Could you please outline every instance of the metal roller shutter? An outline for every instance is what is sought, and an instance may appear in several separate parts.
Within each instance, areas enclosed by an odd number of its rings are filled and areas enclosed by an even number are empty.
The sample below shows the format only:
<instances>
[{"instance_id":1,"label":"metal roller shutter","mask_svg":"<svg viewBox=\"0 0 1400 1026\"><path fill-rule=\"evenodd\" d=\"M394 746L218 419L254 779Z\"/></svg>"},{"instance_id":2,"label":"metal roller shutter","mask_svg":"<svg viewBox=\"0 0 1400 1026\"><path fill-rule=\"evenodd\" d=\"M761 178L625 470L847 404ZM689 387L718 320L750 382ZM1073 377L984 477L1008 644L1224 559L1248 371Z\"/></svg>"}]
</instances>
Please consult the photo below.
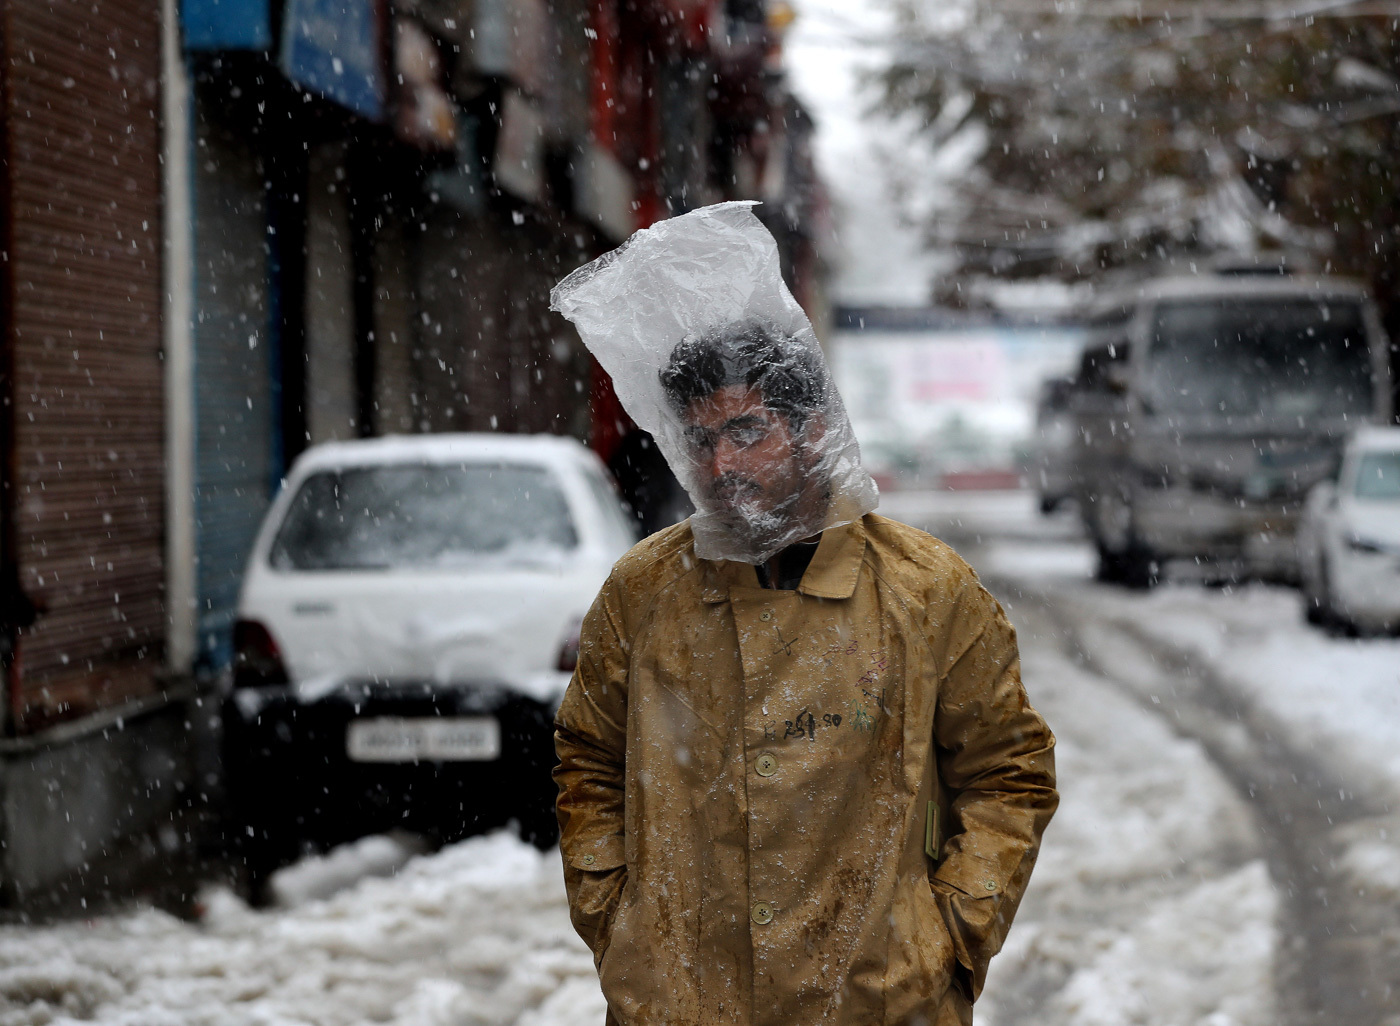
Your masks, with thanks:
<instances>
[{"instance_id":1,"label":"metal roller shutter","mask_svg":"<svg viewBox=\"0 0 1400 1026\"><path fill-rule=\"evenodd\" d=\"M21 584L46 610L19 638L19 723L30 728L152 689L163 648L163 394L161 365L159 11L156 0L6 0L4 72L12 299L8 343L12 365L12 514Z\"/></svg>"}]
</instances>

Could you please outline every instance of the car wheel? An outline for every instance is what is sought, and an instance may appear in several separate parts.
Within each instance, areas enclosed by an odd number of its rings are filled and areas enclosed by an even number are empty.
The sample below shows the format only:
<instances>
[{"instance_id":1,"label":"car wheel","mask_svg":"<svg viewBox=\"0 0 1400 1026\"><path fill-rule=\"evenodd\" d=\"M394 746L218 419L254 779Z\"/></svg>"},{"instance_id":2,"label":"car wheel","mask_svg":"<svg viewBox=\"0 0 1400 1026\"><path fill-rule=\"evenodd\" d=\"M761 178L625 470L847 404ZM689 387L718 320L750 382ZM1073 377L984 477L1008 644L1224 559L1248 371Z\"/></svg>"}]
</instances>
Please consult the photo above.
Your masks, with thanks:
<instances>
[{"instance_id":1,"label":"car wheel","mask_svg":"<svg viewBox=\"0 0 1400 1026\"><path fill-rule=\"evenodd\" d=\"M1328 625L1330 617L1329 603L1325 593L1325 588L1320 579L1320 572L1304 568L1300 585L1306 622L1315 626L1324 627Z\"/></svg>"},{"instance_id":2,"label":"car wheel","mask_svg":"<svg viewBox=\"0 0 1400 1026\"><path fill-rule=\"evenodd\" d=\"M1359 632L1356 624L1339 607L1332 589L1325 551L1318 560L1317 575L1312 594L1305 596L1307 621L1323 628L1333 635L1349 637L1355 637Z\"/></svg>"},{"instance_id":3,"label":"car wheel","mask_svg":"<svg viewBox=\"0 0 1400 1026\"><path fill-rule=\"evenodd\" d=\"M295 861L302 853L302 843L285 829L265 824L244 823L235 824L229 848L229 857L235 872L242 880L249 903L256 907L266 906L271 898L268 885L273 873Z\"/></svg>"}]
</instances>

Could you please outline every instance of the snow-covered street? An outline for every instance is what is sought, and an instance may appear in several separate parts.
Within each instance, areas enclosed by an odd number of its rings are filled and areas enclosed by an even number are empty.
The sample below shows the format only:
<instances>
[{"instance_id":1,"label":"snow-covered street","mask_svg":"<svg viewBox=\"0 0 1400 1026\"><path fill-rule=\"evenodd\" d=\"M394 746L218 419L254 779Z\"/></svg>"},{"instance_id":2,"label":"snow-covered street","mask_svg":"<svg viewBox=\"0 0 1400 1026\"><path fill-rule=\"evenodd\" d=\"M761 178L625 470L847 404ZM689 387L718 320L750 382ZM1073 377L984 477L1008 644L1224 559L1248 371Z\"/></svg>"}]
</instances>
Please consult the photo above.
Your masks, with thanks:
<instances>
[{"instance_id":1,"label":"snow-covered street","mask_svg":"<svg viewBox=\"0 0 1400 1026\"><path fill-rule=\"evenodd\" d=\"M994 962L982 1013L994 1022L1187 1023L1400 1023L1400 760L1400 640L1335 638L1304 624L1298 592L1272 585L1214 586L1181 579L1144 594L1093 582L1094 557L1066 516L1039 520L1025 494L896 496L886 509L952 541L978 569L1019 627L1028 689L1059 735L1059 770L1064 806L1047 834L1040 866L1005 952ZM1098 851L1115 852L1120 876L1096 869ZM1104 789L1129 790L1134 779L1143 783L1116 802Z\"/></svg>"},{"instance_id":2,"label":"snow-covered street","mask_svg":"<svg viewBox=\"0 0 1400 1026\"><path fill-rule=\"evenodd\" d=\"M925 524L958 544L1007 606L1021 636L1025 678L1033 700L1056 730L1063 805L1049 831L1030 891L976 1010L980 1024L1260 1026L1317 1022L1394 1024L1400 936L1400 641L1335 639L1303 625L1295 591L1260 585L1232 589L1177 582L1144 594L1094 584L1089 553L1060 520L1040 521L1022 496L936 497L888 502L888 513ZM398 840L377 837L282 872L276 883L281 905L253 911L226 889L208 887L195 923L146 908L84 921L0 929L0 1026L49 1023L208 1024L601 1024L604 1012L590 957L569 926L557 853L541 853L502 832L421 856Z\"/></svg>"},{"instance_id":3,"label":"snow-covered street","mask_svg":"<svg viewBox=\"0 0 1400 1026\"><path fill-rule=\"evenodd\" d=\"M590 955L569 926L557 853L543 854L502 832L403 863L404 845L379 836L284 871L279 888L291 902L265 912L251 910L225 888L210 888L203 896L203 917L190 924L153 909L40 928L9 927L0 933L0 1022L7 1026L86 1022L121 1023L130 1026L289 1026L296 1024L396 1023L405 1026L502 1023L543 1026L602 1022L604 1011ZM338 882L343 889L324 898L310 896Z\"/></svg>"}]
</instances>

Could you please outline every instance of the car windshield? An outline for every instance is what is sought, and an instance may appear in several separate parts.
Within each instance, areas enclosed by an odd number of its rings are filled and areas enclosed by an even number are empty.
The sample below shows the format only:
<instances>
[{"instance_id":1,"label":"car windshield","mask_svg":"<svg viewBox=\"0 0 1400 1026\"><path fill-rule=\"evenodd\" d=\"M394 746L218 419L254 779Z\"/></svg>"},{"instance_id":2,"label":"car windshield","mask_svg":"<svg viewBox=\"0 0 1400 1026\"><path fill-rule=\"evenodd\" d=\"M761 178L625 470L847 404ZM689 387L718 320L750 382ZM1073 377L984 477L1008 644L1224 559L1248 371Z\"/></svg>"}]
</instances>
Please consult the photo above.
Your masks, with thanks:
<instances>
[{"instance_id":1,"label":"car windshield","mask_svg":"<svg viewBox=\"0 0 1400 1026\"><path fill-rule=\"evenodd\" d=\"M579 544L575 527L557 480L546 468L516 465L469 464L465 465L402 465L363 467L315 473L303 482L277 535L270 556L273 567L291 570L342 570L475 567L492 565L525 566L556 561Z\"/></svg>"},{"instance_id":2,"label":"car windshield","mask_svg":"<svg viewBox=\"0 0 1400 1026\"><path fill-rule=\"evenodd\" d=\"M1257 300L1226 299L1165 303L1158 308L1147 363L1146 400L1150 409L1160 413L1269 419L1366 416L1373 404L1371 365L1361 306L1353 301Z\"/></svg>"},{"instance_id":3,"label":"car windshield","mask_svg":"<svg viewBox=\"0 0 1400 1026\"><path fill-rule=\"evenodd\" d=\"M1357 498L1392 500L1400 499L1400 451L1362 453L1359 463L1355 486L1355 494Z\"/></svg>"}]
</instances>

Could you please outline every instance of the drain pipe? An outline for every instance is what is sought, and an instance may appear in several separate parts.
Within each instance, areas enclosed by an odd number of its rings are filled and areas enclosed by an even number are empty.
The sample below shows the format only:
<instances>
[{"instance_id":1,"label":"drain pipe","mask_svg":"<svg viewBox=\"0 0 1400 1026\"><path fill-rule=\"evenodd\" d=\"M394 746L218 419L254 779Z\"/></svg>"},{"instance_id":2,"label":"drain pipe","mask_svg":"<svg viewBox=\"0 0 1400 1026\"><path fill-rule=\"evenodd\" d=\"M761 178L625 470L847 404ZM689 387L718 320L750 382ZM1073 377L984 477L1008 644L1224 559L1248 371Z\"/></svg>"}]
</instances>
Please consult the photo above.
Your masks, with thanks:
<instances>
[{"instance_id":1,"label":"drain pipe","mask_svg":"<svg viewBox=\"0 0 1400 1026\"><path fill-rule=\"evenodd\" d=\"M167 672L176 676L191 672L197 648L195 495L194 491L195 452L193 314L193 232L191 170L191 103L189 74L182 54L178 0L161 0L162 38L164 205L164 306L166 505L166 560Z\"/></svg>"}]
</instances>

